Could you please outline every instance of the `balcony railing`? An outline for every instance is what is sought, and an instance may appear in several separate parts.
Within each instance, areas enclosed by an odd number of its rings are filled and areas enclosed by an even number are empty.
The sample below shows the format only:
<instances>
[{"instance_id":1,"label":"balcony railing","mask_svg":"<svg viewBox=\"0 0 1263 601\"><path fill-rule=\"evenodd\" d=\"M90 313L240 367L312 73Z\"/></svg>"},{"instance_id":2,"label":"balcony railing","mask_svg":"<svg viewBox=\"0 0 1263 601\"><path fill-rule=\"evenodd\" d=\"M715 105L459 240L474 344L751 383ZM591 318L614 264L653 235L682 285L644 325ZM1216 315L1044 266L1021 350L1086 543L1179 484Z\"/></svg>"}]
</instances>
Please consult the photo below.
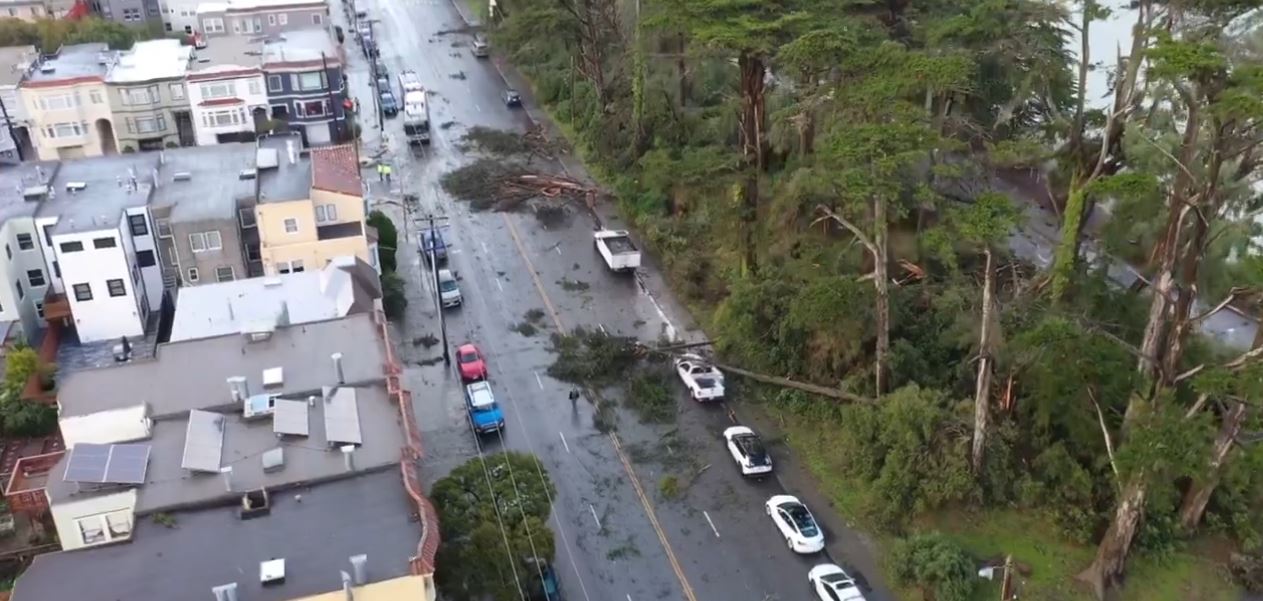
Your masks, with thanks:
<instances>
[{"instance_id":1,"label":"balcony railing","mask_svg":"<svg viewBox=\"0 0 1263 601\"><path fill-rule=\"evenodd\" d=\"M44 454L24 457L17 461L4 491L4 496L12 511L33 514L41 513L48 509L48 500L45 489L49 473L66 452L62 450Z\"/></svg>"}]
</instances>

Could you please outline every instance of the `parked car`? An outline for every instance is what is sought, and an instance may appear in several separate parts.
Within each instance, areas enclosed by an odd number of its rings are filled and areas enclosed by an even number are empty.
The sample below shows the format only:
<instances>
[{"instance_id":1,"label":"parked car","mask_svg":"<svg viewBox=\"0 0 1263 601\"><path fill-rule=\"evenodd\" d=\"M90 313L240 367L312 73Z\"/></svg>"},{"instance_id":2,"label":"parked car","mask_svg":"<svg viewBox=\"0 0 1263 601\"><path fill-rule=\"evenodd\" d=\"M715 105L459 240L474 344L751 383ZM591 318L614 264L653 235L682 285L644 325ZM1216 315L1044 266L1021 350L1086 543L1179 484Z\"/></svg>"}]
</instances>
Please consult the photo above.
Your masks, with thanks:
<instances>
[{"instance_id":1,"label":"parked car","mask_svg":"<svg viewBox=\"0 0 1263 601\"><path fill-rule=\"evenodd\" d=\"M674 362L678 376L688 389L692 398L697 401L707 401L720 400L725 396L724 379L722 372L704 360L701 356L694 354L685 354L676 358Z\"/></svg>"},{"instance_id":2,"label":"parked car","mask_svg":"<svg viewBox=\"0 0 1263 601\"><path fill-rule=\"evenodd\" d=\"M843 568L834 564L820 564L810 570L808 576L812 588L820 601L865 601L861 585L857 580L848 575Z\"/></svg>"},{"instance_id":3,"label":"parked car","mask_svg":"<svg viewBox=\"0 0 1263 601\"><path fill-rule=\"evenodd\" d=\"M641 261L641 253L631 239L628 230L615 230L601 229L593 232L594 246L610 270L616 272L631 272L639 268Z\"/></svg>"},{"instance_id":4,"label":"parked car","mask_svg":"<svg viewBox=\"0 0 1263 601\"><path fill-rule=\"evenodd\" d=\"M388 89L379 92L379 100L382 112L385 116L392 117L398 114L399 110L399 106L393 93Z\"/></svg>"},{"instance_id":5,"label":"parked car","mask_svg":"<svg viewBox=\"0 0 1263 601\"><path fill-rule=\"evenodd\" d=\"M388 77L380 73L376 77L375 83L376 89L380 91L390 91L392 90L390 81Z\"/></svg>"},{"instance_id":6,"label":"parked car","mask_svg":"<svg viewBox=\"0 0 1263 601\"><path fill-rule=\"evenodd\" d=\"M521 107L521 100L520 95L514 88L507 88L504 93L504 100L507 107Z\"/></svg>"},{"instance_id":7,"label":"parked car","mask_svg":"<svg viewBox=\"0 0 1263 601\"><path fill-rule=\"evenodd\" d=\"M442 227L435 227L437 228L421 230L420 234L422 250L427 262L431 262L433 256L433 262L441 263L447 259L448 244Z\"/></svg>"},{"instance_id":8,"label":"parked car","mask_svg":"<svg viewBox=\"0 0 1263 601\"><path fill-rule=\"evenodd\" d=\"M484 58L489 56L489 44L483 37L476 37L472 44L472 52L475 57L480 58Z\"/></svg>"},{"instance_id":9,"label":"parked car","mask_svg":"<svg viewBox=\"0 0 1263 601\"><path fill-rule=\"evenodd\" d=\"M766 511L785 539L789 548L796 553L805 554L817 553L824 548L824 536L812 514L798 498L790 495L774 495L766 503Z\"/></svg>"},{"instance_id":10,"label":"parked car","mask_svg":"<svg viewBox=\"0 0 1263 601\"><path fill-rule=\"evenodd\" d=\"M526 561L529 578L533 581L538 578L538 582L531 591L528 597L529 601L562 601L559 584L553 566L542 560L531 558Z\"/></svg>"},{"instance_id":11,"label":"parked car","mask_svg":"<svg viewBox=\"0 0 1263 601\"><path fill-rule=\"evenodd\" d=\"M482 434L504 430L505 422L503 413L495 399L488 382L484 380L466 386L467 411L473 428L476 433Z\"/></svg>"},{"instance_id":12,"label":"parked car","mask_svg":"<svg viewBox=\"0 0 1263 601\"><path fill-rule=\"evenodd\" d=\"M443 308L455 307L461 305L463 301L462 295L457 281L453 272L447 269L440 269L438 273L438 284L440 301Z\"/></svg>"},{"instance_id":13,"label":"parked car","mask_svg":"<svg viewBox=\"0 0 1263 601\"><path fill-rule=\"evenodd\" d=\"M726 441L729 452L740 468L743 475L747 476L768 474L772 472L773 468L772 460L758 435L748 427L740 426L734 426L726 429L723 434Z\"/></svg>"},{"instance_id":14,"label":"parked car","mask_svg":"<svg viewBox=\"0 0 1263 601\"><path fill-rule=\"evenodd\" d=\"M467 343L457 348L457 359L458 367L462 380L469 381L485 380L488 376L488 372L485 359L477 346L472 343Z\"/></svg>"}]
</instances>

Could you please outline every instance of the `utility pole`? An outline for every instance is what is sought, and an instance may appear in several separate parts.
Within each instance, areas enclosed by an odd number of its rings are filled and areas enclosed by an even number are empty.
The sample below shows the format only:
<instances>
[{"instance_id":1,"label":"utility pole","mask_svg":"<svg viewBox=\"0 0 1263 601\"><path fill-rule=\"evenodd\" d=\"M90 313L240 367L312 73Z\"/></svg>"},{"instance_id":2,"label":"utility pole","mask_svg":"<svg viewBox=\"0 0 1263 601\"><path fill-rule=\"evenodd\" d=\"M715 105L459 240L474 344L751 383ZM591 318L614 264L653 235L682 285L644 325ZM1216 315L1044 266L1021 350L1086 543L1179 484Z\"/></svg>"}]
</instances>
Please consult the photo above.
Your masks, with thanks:
<instances>
[{"instance_id":1,"label":"utility pole","mask_svg":"<svg viewBox=\"0 0 1263 601\"><path fill-rule=\"evenodd\" d=\"M10 118L2 96L0 96L0 113L3 117L10 137L15 146L15 150L19 161L24 161L25 159L20 141L16 137L12 122Z\"/></svg>"},{"instance_id":2,"label":"utility pole","mask_svg":"<svg viewBox=\"0 0 1263 601\"><path fill-rule=\"evenodd\" d=\"M451 360L446 328L444 307L442 301L440 285L438 274L439 270L437 254L437 248L439 241L443 239L436 228L435 220L446 220L447 218L429 213L425 218L428 222L428 229L422 233L420 253L426 252L427 239L429 246L429 260L432 274L441 333L443 353L443 359L446 365L450 366Z\"/></svg>"},{"instance_id":3,"label":"utility pole","mask_svg":"<svg viewBox=\"0 0 1263 601\"><path fill-rule=\"evenodd\" d=\"M381 130L384 128L384 111L381 105L381 97L382 90L378 89L377 85L378 77L378 72L377 68L378 64L377 57L380 53L378 43L374 33L374 25L377 19L369 19L365 21L368 25L369 37L372 41L373 46L367 53L370 63L370 71L372 79L371 89L374 91L373 97L376 110L378 129Z\"/></svg>"}]
</instances>

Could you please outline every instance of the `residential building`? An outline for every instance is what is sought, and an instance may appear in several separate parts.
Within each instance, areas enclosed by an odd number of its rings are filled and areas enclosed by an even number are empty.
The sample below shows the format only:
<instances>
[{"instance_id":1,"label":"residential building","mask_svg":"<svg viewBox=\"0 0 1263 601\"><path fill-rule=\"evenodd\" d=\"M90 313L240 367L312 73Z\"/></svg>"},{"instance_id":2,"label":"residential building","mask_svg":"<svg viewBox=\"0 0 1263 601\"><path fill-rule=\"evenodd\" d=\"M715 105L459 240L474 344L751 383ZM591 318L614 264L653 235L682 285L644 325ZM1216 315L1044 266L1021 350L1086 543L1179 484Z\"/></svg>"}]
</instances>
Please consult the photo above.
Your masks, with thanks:
<instances>
[{"instance_id":1,"label":"residential building","mask_svg":"<svg viewBox=\"0 0 1263 601\"><path fill-rule=\"evenodd\" d=\"M152 310L160 307L163 293L161 270L157 263L155 239L147 205L152 194L161 154L114 156L63 162L42 197L35 217L45 258L49 260L49 282L56 296L63 295L69 303L74 327L80 342L92 342L144 335Z\"/></svg>"},{"instance_id":2,"label":"residential building","mask_svg":"<svg viewBox=\"0 0 1263 601\"><path fill-rule=\"evenodd\" d=\"M353 145L322 147L302 151L299 136L288 134L260 138L257 160L258 194L254 214L262 274L274 275L322 268L335 257L352 255L377 267L375 232L365 224L366 210L356 151Z\"/></svg>"},{"instance_id":3,"label":"residential building","mask_svg":"<svg viewBox=\"0 0 1263 601\"><path fill-rule=\"evenodd\" d=\"M115 154L117 147L114 122L105 77L115 57L105 43L90 43L62 47L55 55L47 57L20 84L20 96L30 123L29 129L37 156L41 161Z\"/></svg>"},{"instance_id":4,"label":"residential building","mask_svg":"<svg viewBox=\"0 0 1263 601\"><path fill-rule=\"evenodd\" d=\"M105 19L133 26L147 25L151 21L156 21L162 18L160 0L91 0L92 11Z\"/></svg>"},{"instance_id":5,"label":"residential building","mask_svg":"<svg viewBox=\"0 0 1263 601\"><path fill-rule=\"evenodd\" d=\"M18 92L18 86L38 62L39 54L35 47L27 46L0 47L0 64L8 65L8 69L0 68L0 117L8 121L0 121L0 156L12 159L18 159L17 145L24 146L22 158L33 159L31 153L28 124L29 119L25 105L21 101ZM13 136L8 127L12 126Z\"/></svg>"},{"instance_id":6,"label":"residential building","mask_svg":"<svg viewBox=\"0 0 1263 601\"><path fill-rule=\"evenodd\" d=\"M164 162L157 176L161 183L149 207L154 220L164 276L164 287L186 286L229 281L246 276L244 245L239 233L237 203L253 198L255 191L254 178L242 179L241 173L254 167L255 147L253 143L228 144L187 148L163 152Z\"/></svg>"},{"instance_id":7,"label":"residential building","mask_svg":"<svg viewBox=\"0 0 1263 601\"><path fill-rule=\"evenodd\" d=\"M307 146L322 145L341 140L345 132L346 116L344 103L346 90L343 69L345 58L343 49L326 29L306 29L286 32L265 41L263 52L263 69L267 77L267 91L273 119L287 122L292 130L300 131Z\"/></svg>"},{"instance_id":8,"label":"residential building","mask_svg":"<svg viewBox=\"0 0 1263 601\"><path fill-rule=\"evenodd\" d=\"M435 510L420 493L415 465L420 443L406 392L397 388L397 365L380 312L263 331L253 330L160 345L153 359L70 374L61 385L59 423L68 449L41 473L19 467L5 494L43 493L64 551L38 556L14 585L13 601L56 599L125 599L202 600L218 587L234 587L241 599L280 601L417 576L421 594L412 598L434 601L433 574L438 528ZM92 461L104 451L108 465ZM340 571L354 575L343 585Z\"/></svg>"},{"instance_id":9,"label":"residential building","mask_svg":"<svg viewBox=\"0 0 1263 601\"><path fill-rule=\"evenodd\" d=\"M0 321L6 334L17 327L21 330L21 337L32 344L42 326L44 300L52 278L45 253L45 247L40 244L41 234L34 221L35 214L40 205L39 200L44 196L57 173L58 164L54 162L28 162L0 170L0 242L5 248L5 257L0 262Z\"/></svg>"},{"instance_id":10,"label":"residential building","mask_svg":"<svg viewBox=\"0 0 1263 601\"><path fill-rule=\"evenodd\" d=\"M327 28L330 24L328 4L326 0L227 0L220 2L202 2L197 9L197 16L200 26L197 30L208 38L226 35L273 35L284 32L316 27Z\"/></svg>"},{"instance_id":11,"label":"residential building","mask_svg":"<svg viewBox=\"0 0 1263 601\"><path fill-rule=\"evenodd\" d=\"M44 5L49 16L57 19L61 19L78 15L85 15L89 13L91 8L87 0L44 0Z\"/></svg>"},{"instance_id":12,"label":"residential building","mask_svg":"<svg viewBox=\"0 0 1263 601\"><path fill-rule=\"evenodd\" d=\"M218 336L246 330L259 330L259 324L296 325L334 319L353 314L371 312L378 308L381 292L378 274L371 266L354 257L338 257L322 269L260 278L252 278L180 289L169 339L173 342Z\"/></svg>"},{"instance_id":13,"label":"residential building","mask_svg":"<svg viewBox=\"0 0 1263 601\"><path fill-rule=\"evenodd\" d=\"M0 0L0 18L14 18L26 21L34 21L40 19L47 18L51 16L44 0Z\"/></svg>"},{"instance_id":14,"label":"residential building","mask_svg":"<svg viewBox=\"0 0 1263 601\"><path fill-rule=\"evenodd\" d=\"M263 128L268 118L269 102L266 90L266 83L260 60L262 42L243 36L231 36L209 40L206 47L195 51L195 57L187 77L187 87L197 145L205 145L234 141L253 141L257 131Z\"/></svg>"},{"instance_id":15,"label":"residential building","mask_svg":"<svg viewBox=\"0 0 1263 601\"><path fill-rule=\"evenodd\" d=\"M115 135L121 152L192 146L195 142L185 81L192 58L192 48L175 39L161 39L135 43L132 49L117 54L106 78L109 90L109 100L115 119Z\"/></svg>"}]
</instances>

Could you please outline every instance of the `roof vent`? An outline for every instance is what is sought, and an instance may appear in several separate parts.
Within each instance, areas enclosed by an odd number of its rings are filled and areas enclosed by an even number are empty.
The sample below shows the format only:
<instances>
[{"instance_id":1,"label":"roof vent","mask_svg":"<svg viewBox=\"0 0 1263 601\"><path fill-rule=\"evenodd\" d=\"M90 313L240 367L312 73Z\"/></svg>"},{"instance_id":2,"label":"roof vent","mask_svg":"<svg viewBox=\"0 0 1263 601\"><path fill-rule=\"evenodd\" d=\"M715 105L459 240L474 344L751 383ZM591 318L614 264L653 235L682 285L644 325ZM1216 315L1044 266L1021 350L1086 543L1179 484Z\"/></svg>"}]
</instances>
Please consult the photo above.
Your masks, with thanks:
<instances>
[{"instance_id":1,"label":"roof vent","mask_svg":"<svg viewBox=\"0 0 1263 601\"><path fill-rule=\"evenodd\" d=\"M273 368L265 369L262 373L263 383L265 388L277 386L281 386L283 383L283 367L275 367Z\"/></svg>"},{"instance_id":2,"label":"roof vent","mask_svg":"<svg viewBox=\"0 0 1263 601\"><path fill-rule=\"evenodd\" d=\"M263 286L266 288L272 288L279 287L283 285L283 280L278 277L273 277L267 278L263 281Z\"/></svg>"},{"instance_id":3,"label":"roof vent","mask_svg":"<svg viewBox=\"0 0 1263 601\"><path fill-rule=\"evenodd\" d=\"M260 170L277 168L279 164L279 153L277 149L273 148L259 148L256 153L256 168Z\"/></svg>"},{"instance_id":4,"label":"roof vent","mask_svg":"<svg viewBox=\"0 0 1263 601\"><path fill-rule=\"evenodd\" d=\"M173 181L188 181L192 179L192 172L175 172L173 175Z\"/></svg>"},{"instance_id":5,"label":"roof vent","mask_svg":"<svg viewBox=\"0 0 1263 601\"><path fill-rule=\"evenodd\" d=\"M215 597L216 601L237 601L237 583L230 583L213 587L212 591Z\"/></svg>"},{"instance_id":6,"label":"roof vent","mask_svg":"<svg viewBox=\"0 0 1263 601\"><path fill-rule=\"evenodd\" d=\"M257 171L254 169L244 169L239 172L239 180L252 180L256 179L257 175Z\"/></svg>"},{"instance_id":7,"label":"roof vent","mask_svg":"<svg viewBox=\"0 0 1263 601\"><path fill-rule=\"evenodd\" d=\"M87 186L87 182L67 182L65 187L67 191L74 193L84 190Z\"/></svg>"},{"instance_id":8,"label":"roof vent","mask_svg":"<svg viewBox=\"0 0 1263 601\"><path fill-rule=\"evenodd\" d=\"M366 565L367 559L367 554L360 554L349 557L352 568L352 573L354 578L354 582L357 586L361 586L367 583Z\"/></svg>"},{"instance_id":9,"label":"roof vent","mask_svg":"<svg viewBox=\"0 0 1263 601\"><path fill-rule=\"evenodd\" d=\"M277 447L264 452L261 457L262 467L264 473L273 473L282 470L284 466L284 447Z\"/></svg>"}]
</instances>

